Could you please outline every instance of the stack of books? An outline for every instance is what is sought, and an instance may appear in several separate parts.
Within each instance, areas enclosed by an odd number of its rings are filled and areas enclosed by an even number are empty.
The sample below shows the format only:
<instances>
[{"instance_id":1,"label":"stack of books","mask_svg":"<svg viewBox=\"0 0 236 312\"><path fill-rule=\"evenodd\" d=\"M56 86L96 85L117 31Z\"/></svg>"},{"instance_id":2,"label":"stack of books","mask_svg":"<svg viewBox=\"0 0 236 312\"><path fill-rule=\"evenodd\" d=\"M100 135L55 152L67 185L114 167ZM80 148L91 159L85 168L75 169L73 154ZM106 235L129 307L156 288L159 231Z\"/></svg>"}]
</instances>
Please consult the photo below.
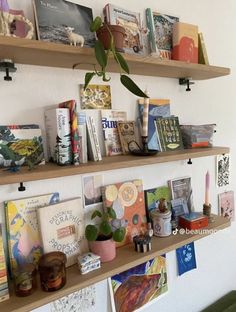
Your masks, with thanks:
<instances>
[{"instance_id":1,"label":"stack of books","mask_svg":"<svg viewBox=\"0 0 236 312\"><path fill-rule=\"evenodd\" d=\"M0 223L0 302L9 299L9 293L7 275L7 270L5 257L3 244L2 231L2 226Z\"/></svg>"}]
</instances>

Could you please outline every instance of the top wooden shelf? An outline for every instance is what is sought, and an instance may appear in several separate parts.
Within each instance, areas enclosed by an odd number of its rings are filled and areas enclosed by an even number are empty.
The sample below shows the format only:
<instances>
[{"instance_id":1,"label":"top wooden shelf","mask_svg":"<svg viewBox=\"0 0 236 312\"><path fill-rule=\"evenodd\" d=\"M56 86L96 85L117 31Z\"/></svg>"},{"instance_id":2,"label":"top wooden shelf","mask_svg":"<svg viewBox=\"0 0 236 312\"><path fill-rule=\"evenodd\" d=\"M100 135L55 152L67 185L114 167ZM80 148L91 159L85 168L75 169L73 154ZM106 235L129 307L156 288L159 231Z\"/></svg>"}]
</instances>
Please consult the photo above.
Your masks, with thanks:
<instances>
[{"instance_id":1,"label":"top wooden shelf","mask_svg":"<svg viewBox=\"0 0 236 312\"><path fill-rule=\"evenodd\" d=\"M93 49L89 48L84 48L74 47L67 45L53 43L34 40L29 40L25 39L0 36L0 59L12 59L15 63L24 64L45 66L65 68L72 68L74 64L79 63L81 64L77 67L80 69L93 70L93 64L96 64ZM229 68L190 63L170 60L165 60L147 56L139 56L126 54L125 57L128 63L132 74L162 77L177 78L190 78L194 80L201 80L215 78L231 74ZM111 60L108 70L111 72L119 72L115 61Z\"/></svg>"}]
</instances>

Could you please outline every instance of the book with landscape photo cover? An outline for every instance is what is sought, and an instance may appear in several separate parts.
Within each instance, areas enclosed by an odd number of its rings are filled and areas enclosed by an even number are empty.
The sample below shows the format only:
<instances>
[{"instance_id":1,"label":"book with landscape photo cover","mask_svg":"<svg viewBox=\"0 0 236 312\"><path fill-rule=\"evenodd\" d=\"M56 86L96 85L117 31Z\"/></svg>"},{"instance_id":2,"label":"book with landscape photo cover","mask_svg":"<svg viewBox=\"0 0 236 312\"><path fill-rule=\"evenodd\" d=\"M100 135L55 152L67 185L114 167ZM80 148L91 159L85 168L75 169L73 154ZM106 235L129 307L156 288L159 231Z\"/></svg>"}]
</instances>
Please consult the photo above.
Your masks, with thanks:
<instances>
[{"instance_id":1,"label":"book with landscape photo cover","mask_svg":"<svg viewBox=\"0 0 236 312\"><path fill-rule=\"evenodd\" d=\"M102 193L103 199L104 209L111 207L115 210L117 218L126 220L128 223L126 230L125 238L122 243L119 243L118 246L122 246L132 242L133 237L142 233L145 232L147 225L144 196L143 185L142 180L138 179L132 181L113 184L102 187Z\"/></svg>"},{"instance_id":2,"label":"book with landscape photo cover","mask_svg":"<svg viewBox=\"0 0 236 312\"><path fill-rule=\"evenodd\" d=\"M18 266L27 263L34 263L36 266L43 252L42 245L40 239L40 237L36 211L39 207L46 206L59 202L59 195L60 194L56 193L49 194L26 198L16 200L6 201L4 202L5 210L5 215L7 231L8 243L8 249L10 261L11 272Z\"/></svg>"},{"instance_id":3,"label":"book with landscape photo cover","mask_svg":"<svg viewBox=\"0 0 236 312\"><path fill-rule=\"evenodd\" d=\"M171 189L172 199L173 200L181 198L185 199L187 201L188 211L189 212L195 211L194 210L193 199L193 195L191 183L191 177L181 177L183 178L178 178L170 180L168 182L170 189ZM186 214L186 209L185 212Z\"/></svg>"},{"instance_id":4,"label":"book with landscape photo cover","mask_svg":"<svg viewBox=\"0 0 236 312\"><path fill-rule=\"evenodd\" d=\"M38 125L31 124L29 125L18 125L0 126L0 167L11 167L23 165L28 165L30 168L38 164L45 164L42 139L42 134L41 130Z\"/></svg>"},{"instance_id":5,"label":"book with landscape photo cover","mask_svg":"<svg viewBox=\"0 0 236 312\"><path fill-rule=\"evenodd\" d=\"M84 211L81 197L65 201L53 205L42 207L37 210L37 214L39 223L42 243L44 253L55 251L60 251L65 253L67 257L67 261L66 266L70 266L77 263L77 257L79 254L87 251L87 247L86 242L84 238Z\"/></svg>"},{"instance_id":6,"label":"book with landscape photo cover","mask_svg":"<svg viewBox=\"0 0 236 312\"><path fill-rule=\"evenodd\" d=\"M95 38L94 33L91 32L89 28L91 23L93 19L92 9L75 3L63 0L33 0L34 11L36 23L37 34L39 40L66 44L70 44L70 42L66 31L66 27L70 27L74 29L73 32L83 37L85 42L84 41L84 46L89 47L93 47L95 42Z\"/></svg>"}]
</instances>

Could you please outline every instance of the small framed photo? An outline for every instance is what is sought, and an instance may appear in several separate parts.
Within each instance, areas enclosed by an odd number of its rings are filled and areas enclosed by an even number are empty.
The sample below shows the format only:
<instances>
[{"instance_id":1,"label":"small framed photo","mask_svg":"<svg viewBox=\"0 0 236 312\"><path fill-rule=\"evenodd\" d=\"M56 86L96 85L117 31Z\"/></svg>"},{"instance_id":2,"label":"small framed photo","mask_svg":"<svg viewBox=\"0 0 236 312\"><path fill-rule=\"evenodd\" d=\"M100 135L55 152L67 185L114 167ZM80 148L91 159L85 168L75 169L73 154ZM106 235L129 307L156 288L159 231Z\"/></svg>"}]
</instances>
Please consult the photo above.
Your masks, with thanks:
<instances>
[{"instance_id":1,"label":"small framed photo","mask_svg":"<svg viewBox=\"0 0 236 312\"><path fill-rule=\"evenodd\" d=\"M189 213L188 205L187 204L187 200L184 198L179 198L171 200L172 209L173 217L177 218L182 215L185 214Z\"/></svg>"}]
</instances>

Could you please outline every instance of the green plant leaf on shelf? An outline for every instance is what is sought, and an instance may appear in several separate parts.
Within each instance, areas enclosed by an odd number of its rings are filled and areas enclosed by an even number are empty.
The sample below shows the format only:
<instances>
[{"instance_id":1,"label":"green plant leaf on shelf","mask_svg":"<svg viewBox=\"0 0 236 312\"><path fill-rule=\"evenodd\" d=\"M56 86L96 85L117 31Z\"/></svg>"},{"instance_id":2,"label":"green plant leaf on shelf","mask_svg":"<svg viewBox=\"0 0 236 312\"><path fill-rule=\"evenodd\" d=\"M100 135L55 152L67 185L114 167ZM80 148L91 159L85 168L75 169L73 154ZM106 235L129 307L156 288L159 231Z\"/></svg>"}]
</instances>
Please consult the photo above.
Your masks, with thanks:
<instances>
[{"instance_id":1,"label":"green plant leaf on shelf","mask_svg":"<svg viewBox=\"0 0 236 312\"><path fill-rule=\"evenodd\" d=\"M112 233L112 229L110 224L106 221L102 221L100 225L99 230L103 235L108 236Z\"/></svg>"},{"instance_id":2,"label":"green plant leaf on shelf","mask_svg":"<svg viewBox=\"0 0 236 312\"><path fill-rule=\"evenodd\" d=\"M102 24L102 20L100 16L97 16L92 22L90 26L90 30L91 32L95 32L100 28Z\"/></svg>"},{"instance_id":3,"label":"green plant leaf on shelf","mask_svg":"<svg viewBox=\"0 0 236 312\"><path fill-rule=\"evenodd\" d=\"M139 97L148 98L148 97L135 83L131 78L126 75L121 75L120 78L121 83L127 88L130 92Z\"/></svg>"},{"instance_id":4,"label":"green plant leaf on shelf","mask_svg":"<svg viewBox=\"0 0 236 312\"><path fill-rule=\"evenodd\" d=\"M95 241L97 238L98 234L98 230L96 226L92 225L87 225L85 231L85 236L88 241Z\"/></svg>"},{"instance_id":5,"label":"green plant leaf on shelf","mask_svg":"<svg viewBox=\"0 0 236 312\"><path fill-rule=\"evenodd\" d=\"M114 209L110 207L110 208L107 209L108 214L111 219L116 219L116 213Z\"/></svg>"},{"instance_id":6,"label":"green plant leaf on shelf","mask_svg":"<svg viewBox=\"0 0 236 312\"><path fill-rule=\"evenodd\" d=\"M128 65L126 61L122 55L121 53L117 52L115 52L115 56L116 54L115 59L116 61L127 74L129 74L130 73Z\"/></svg>"},{"instance_id":7,"label":"green plant leaf on shelf","mask_svg":"<svg viewBox=\"0 0 236 312\"><path fill-rule=\"evenodd\" d=\"M92 79L96 74L95 72L89 72L85 74L84 89L85 90L87 88L89 84Z\"/></svg>"},{"instance_id":8,"label":"green plant leaf on shelf","mask_svg":"<svg viewBox=\"0 0 236 312\"><path fill-rule=\"evenodd\" d=\"M92 214L91 219L93 219L97 217L101 217L100 218L102 217L102 213L98 210L95 210Z\"/></svg>"},{"instance_id":9,"label":"green plant leaf on shelf","mask_svg":"<svg viewBox=\"0 0 236 312\"><path fill-rule=\"evenodd\" d=\"M113 233L113 240L117 242L122 242L125 236L126 230L125 228L119 228L121 229L116 229Z\"/></svg>"},{"instance_id":10,"label":"green plant leaf on shelf","mask_svg":"<svg viewBox=\"0 0 236 312\"><path fill-rule=\"evenodd\" d=\"M94 50L95 48L95 55L98 62L102 69L103 70L107 65L107 58L105 50L102 43L100 42L102 41L97 40L95 43Z\"/></svg>"}]
</instances>

